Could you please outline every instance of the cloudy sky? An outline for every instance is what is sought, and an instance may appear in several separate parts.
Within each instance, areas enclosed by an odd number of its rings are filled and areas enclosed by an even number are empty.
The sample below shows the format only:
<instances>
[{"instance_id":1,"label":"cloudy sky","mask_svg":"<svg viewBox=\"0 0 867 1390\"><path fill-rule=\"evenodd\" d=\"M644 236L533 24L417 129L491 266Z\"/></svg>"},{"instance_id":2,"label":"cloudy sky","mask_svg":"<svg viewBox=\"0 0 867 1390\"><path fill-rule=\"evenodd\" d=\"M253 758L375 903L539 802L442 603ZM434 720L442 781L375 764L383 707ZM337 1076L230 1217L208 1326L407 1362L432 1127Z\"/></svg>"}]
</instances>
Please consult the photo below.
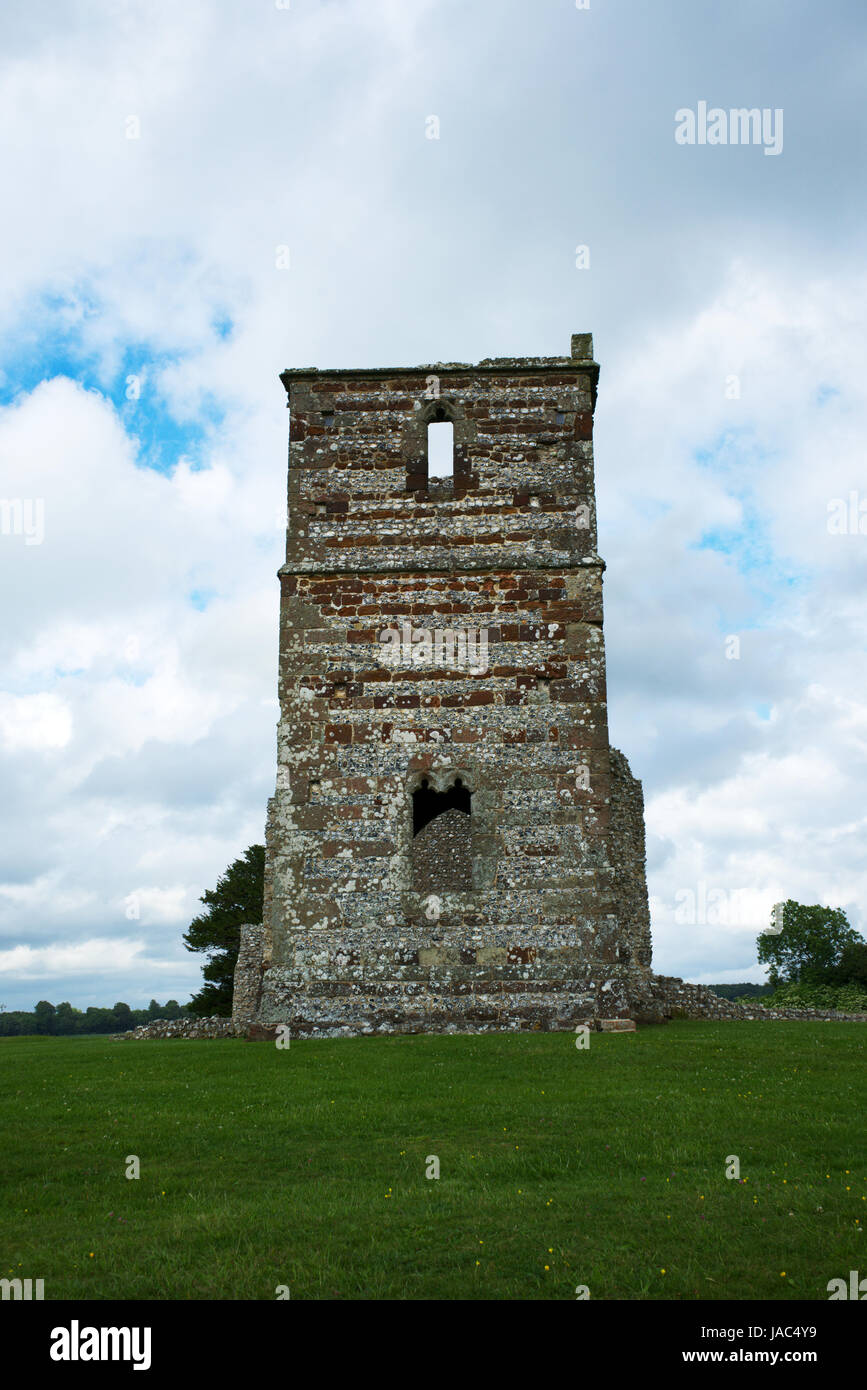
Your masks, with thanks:
<instances>
[{"instance_id":1,"label":"cloudy sky","mask_svg":"<svg viewBox=\"0 0 867 1390\"><path fill-rule=\"evenodd\" d=\"M605 557L611 736L645 786L655 968L696 981L761 979L755 941L777 899L840 905L865 933L867 426L865 118L867 14L859 0L732 0L722 5L673 0L387 0L90 0L6 0L0 21L0 138L5 206L0 235L0 1004L29 1008L41 997L81 1006L190 997L203 963L180 943L201 894L248 844L261 840L275 757L277 619L288 415L277 373L286 366L350 367L568 353L571 333L591 330L602 370L595 432L601 555ZM700 142L700 107L768 111L753 143Z\"/></svg>"}]
</instances>

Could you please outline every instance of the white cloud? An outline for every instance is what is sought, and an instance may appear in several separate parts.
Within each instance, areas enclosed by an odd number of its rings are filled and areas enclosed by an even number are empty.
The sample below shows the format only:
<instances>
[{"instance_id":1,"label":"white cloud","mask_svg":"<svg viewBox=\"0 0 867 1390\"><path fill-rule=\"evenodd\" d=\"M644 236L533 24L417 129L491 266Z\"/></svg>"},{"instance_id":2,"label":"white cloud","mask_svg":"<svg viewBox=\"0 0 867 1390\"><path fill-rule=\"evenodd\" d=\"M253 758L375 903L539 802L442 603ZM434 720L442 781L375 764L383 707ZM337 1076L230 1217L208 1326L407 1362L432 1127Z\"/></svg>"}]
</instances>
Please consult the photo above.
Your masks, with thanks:
<instances>
[{"instance_id":1,"label":"white cloud","mask_svg":"<svg viewBox=\"0 0 867 1390\"><path fill-rule=\"evenodd\" d=\"M99 974L107 977L126 976L144 969L157 975L177 972L177 962L146 956L147 946L143 940L113 937L92 939L74 943L61 943L35 948L23 945L0 951L0 974L9 982Z\"/></svg>"},{"instance_id":2,"label":"white cloud","mask_svg":"<svg viewBox=\"0 0 867 1390\"><path fill-rule=\"evenodd\" d=\"M141 920L143 924L160 923L188 926L187 913L189 906L189 890L184 886L177 886L170 888L157 888L150 885L133 890L122 900L123 914L128 920Z\"/></svg>"},{"instance_id":3,"label":"white cloud","mask_svg":"<svg viewBox=\"0 0 867 1390\"><path fill-rule=\"evenodd\" d=\"M5 748L14 751L24 750L39 751L63 747L69 742L72 732L72 720L70 711L58 694L48 693L17 697L0 692L0 740Z\"/></svg>"}]
</instances>

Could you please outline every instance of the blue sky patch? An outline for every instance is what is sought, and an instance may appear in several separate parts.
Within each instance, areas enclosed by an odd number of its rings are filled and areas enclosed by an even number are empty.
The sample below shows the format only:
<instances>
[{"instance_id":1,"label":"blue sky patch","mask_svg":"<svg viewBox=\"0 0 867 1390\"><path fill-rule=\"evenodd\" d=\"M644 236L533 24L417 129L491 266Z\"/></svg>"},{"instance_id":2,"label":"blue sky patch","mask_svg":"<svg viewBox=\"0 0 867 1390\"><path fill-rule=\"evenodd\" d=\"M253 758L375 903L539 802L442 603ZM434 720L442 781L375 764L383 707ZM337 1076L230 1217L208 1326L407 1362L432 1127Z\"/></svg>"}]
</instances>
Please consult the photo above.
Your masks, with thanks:
<instances>
[{"instance_id":1,"label":"blue sky patch","mask_svg":"<svg viewBox=\"0 0 867 1390\"><path fill-rule=\"evenodd\" d=\"M46 293L24 318L29 326L7 336L7 355L0 359L0 405L11 405L21 393L28 393L44 381L64 375L86 389L96 391L114 405L128 434L138 443L137 464L169 474L184 457L194 469L206 466L204 454L225 413L214 395L206 394L195 418L180 418L156 384L162 371L192 355L186 352L156 353L144 342L129 342L122 350L119 365L110 379L106 381L104 356L82 342L82 325L100 313L100 305L85 293L76 292L75 297ZM222 339L228 336L234 325L227 315L214 320L214 330Z\"/></svg>"},{"instance_id":2,"label":"blue sky patch","mask_svg":"<svg viewBox=\"0 0 867 1390\"><path fill-rule=\"evenodd\" d=\"M190 592L188 596L189 600L193 607L201 611L205 610L217 595L217 591L213 589L195 589Z\"/></svg>"}]
</instances>

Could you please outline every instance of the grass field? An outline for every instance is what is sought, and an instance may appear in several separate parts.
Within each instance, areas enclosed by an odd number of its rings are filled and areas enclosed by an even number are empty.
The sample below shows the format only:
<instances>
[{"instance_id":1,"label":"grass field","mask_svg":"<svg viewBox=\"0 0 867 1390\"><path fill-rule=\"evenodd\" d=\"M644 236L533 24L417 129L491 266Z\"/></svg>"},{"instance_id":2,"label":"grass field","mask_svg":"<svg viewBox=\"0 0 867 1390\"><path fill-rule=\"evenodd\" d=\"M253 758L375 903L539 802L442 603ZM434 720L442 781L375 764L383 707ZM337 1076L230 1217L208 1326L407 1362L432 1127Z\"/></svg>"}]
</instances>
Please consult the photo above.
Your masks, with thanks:
<instances>
[{"instance_id":1,"label":"grass field","mask_svg":"<svg viewBox=\"0 0 867 1390\"><path fill-rule=\"evenodd\" d=\"M570 1033L293 1041L289 1048L237 1040L116 1042L103 1038L13 1038L0 1041L0 1116L3 1136L1 1277L44 1278L46 1299L274 1299L277 1285L287 1285L292 1299L573 1299L580 1284L596 1299L827 1299L827 1280L867 1268L862 1229L867 1222L864 1025L829 1022L708 1023L684 1021L631 1034L592 1035L589 1050L578 1050ZM724 1176L729 1155L739 1156L741 1182ZM140 1158L140 1179L125 1177L127 1155ZM439 1157L440 1178L425 1178L429 1155Z\"/></svg>"}]
</instances>

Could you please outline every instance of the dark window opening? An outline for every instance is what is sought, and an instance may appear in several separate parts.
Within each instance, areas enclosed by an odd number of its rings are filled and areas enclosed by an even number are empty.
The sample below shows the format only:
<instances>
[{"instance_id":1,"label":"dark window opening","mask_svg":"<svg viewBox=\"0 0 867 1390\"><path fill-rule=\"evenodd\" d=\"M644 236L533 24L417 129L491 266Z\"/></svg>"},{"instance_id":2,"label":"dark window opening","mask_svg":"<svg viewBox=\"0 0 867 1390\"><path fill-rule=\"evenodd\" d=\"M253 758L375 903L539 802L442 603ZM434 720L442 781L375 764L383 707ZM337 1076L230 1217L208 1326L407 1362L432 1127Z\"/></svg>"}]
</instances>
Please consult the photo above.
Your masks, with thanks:
<instances>
[{"instance_id":1,"label":"dark window opening","mask_svg":"<svg viewBox=\"0 0 867 1390\"><path fill-rule=\"evenodd\" d=\"M555 413L555 420L557 425L560 426L565 423L565 412L558 410Z\"/></svg>"},{"instance_id":2,"label":"dark window opening","mask_svg":"<svg viewBox=\"0 0 867 1390\"><path fill-rule=\"evenodd\" d=\"M461 778L456 778L454 783L447 791L440 793L431 789L428 780L424 779L419 787L413 794L413 834L414 838L428 824L438 816L451 809L456 809L469 816L471 812L471 792L464 786Z\"/></svg>"},{"instance_id":3,"label":"dark window opening","mask_svg":"<svg viewBox=\"0 0 867 1390\"><path fill-rule=\"evenodd\" d=\"M322 420L325 427L330 429L334 424L335 416L333 411L322 411Z\"/></svg>"}]
</instances>

